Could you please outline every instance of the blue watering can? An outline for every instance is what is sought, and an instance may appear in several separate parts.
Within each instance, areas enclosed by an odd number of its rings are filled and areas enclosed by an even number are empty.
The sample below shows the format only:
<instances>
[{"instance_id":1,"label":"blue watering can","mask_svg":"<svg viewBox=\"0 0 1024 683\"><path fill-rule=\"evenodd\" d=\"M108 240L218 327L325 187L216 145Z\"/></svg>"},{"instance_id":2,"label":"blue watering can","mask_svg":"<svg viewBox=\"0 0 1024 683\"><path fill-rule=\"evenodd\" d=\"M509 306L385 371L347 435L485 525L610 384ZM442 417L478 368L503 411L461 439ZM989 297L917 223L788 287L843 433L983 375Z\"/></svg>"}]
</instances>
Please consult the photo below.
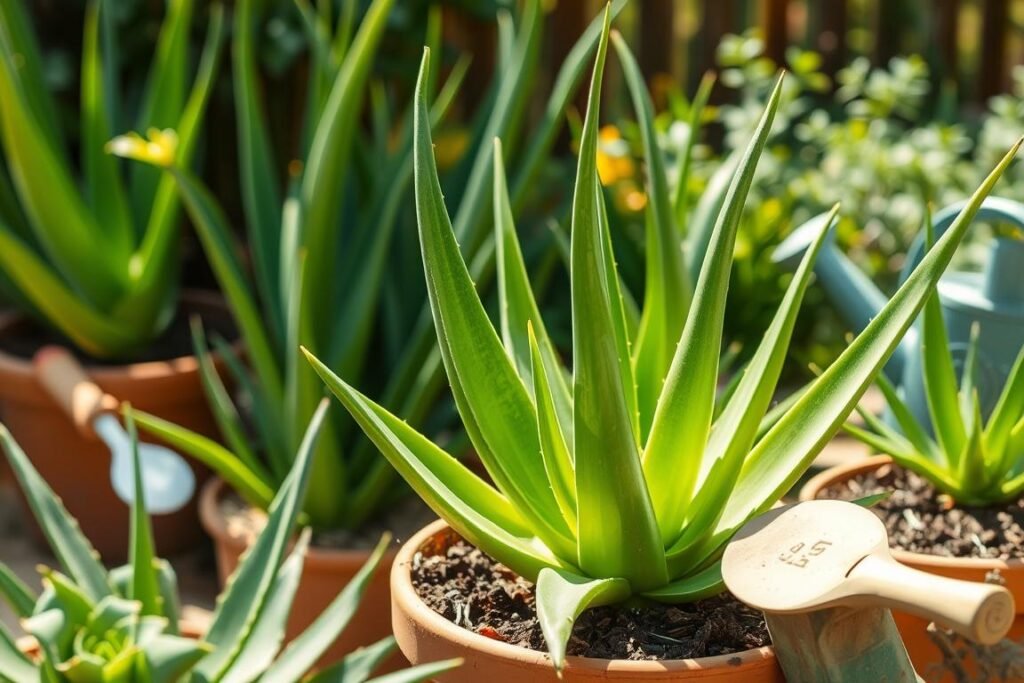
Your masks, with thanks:
<instances>
[{"instance_id":1,"label":"blue watering can","mask_svg":"<svg viewBox=\"0 0 1024 683\"><path fill-rule=\"evenodd\" d=\"M983 412L987 416L994 406L1016 357L1024 343L1024 241L996 236L990 244L988 258L982 272L947 272L937 286L955 366L960 370L966 354L972 323L979 322L978 386ZM885 294L836 247L831 234L818 255L814 271L830 299L847 322L859 332L887 302ZM915 416L922 424L930 425L922 377L920 327L916 324L907 333L885 368L885 374L899 388ZM822 228L828 214L820 214L796 229L773 253L773 261L793 270ZM1024 230L1024 204L1004 198L990 197L983 204L975 220L997 223L1007 223ZM904 282L925 254L924 233L915 239L908 252L900 280ZM949 205L934 216L936 240L949 228L965 203Z\"/></svg>"}]
</instances>

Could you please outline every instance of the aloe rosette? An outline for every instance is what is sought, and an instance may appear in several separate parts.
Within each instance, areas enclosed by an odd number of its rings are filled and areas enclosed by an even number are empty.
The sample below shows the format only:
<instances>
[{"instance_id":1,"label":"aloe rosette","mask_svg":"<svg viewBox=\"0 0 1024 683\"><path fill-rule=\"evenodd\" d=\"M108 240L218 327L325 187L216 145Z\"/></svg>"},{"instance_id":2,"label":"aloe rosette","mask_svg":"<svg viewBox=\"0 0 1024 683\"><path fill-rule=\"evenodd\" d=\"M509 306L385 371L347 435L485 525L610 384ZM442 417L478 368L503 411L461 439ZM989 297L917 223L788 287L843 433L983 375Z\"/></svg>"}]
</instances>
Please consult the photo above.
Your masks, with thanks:
<instances>
[{"instance_id":1,"label":"aloe rosette","mask_svg":"<svg viewBox=\"0 0 1024 683\"><path fill-rule=\"evenodd\" d=\"M981 323L976 322L972 327L959 385L938 293L929 297L922 316L920 345L926 402L934 434L916 418L896 387L881 373L876 381L890 408L893 424L858 408L867 428L851 424L843 426L846 431L872 448L891 457L898 464L919 474L960 503L971 505L992 505L1017 499L1024 493L1024 347L1009 372L995 406L987 419L983 415L977 387L978 358L977 343ZM926 210L926 227L929 246L933 241L931 218Z\"/></svg>"},{"instance_id":2,"label":"aloe rosette","mask_svg":"<svg viewBox=\"0 0 1024 683\"><path fill-rule=\"evenodd\" d=\"M644 378L631 351L637 344L626 320L596 170L598 107L610 20L606 14L582 135L572 215L571 271L573 339L572 374L564 369L546 332L522 264L496 154L495 227L503 285L501 335L495 330L478 296L452 230L438 183L423 92L417 100L415 181L423 264L441 353L463 423L495 486L491 487L454 458L332 372L311 353L310 362L387 459L438 514L466 539L536 584L537 611L555 667L562 667L574 619L588 606L620 602L634 596L665 602L689 602L723 591L719 560L724 544L745 521L768 508L793 485L851 411L925 303L978 208L1016 152L1013 148L970 200L955 223L899 291L846 351L787 408L764 424L799 305L810 278L812 261L835 214L821 224L822 233L800 266L770 327L716 420L714 407L725 298L740 212L780 97L778 85L734 174L716 221L680 335L668 348L669 361L662 377ZM616 38L628 79L637 79L626 44ZM649 421L642 418L641 395L648 392L656 397ZM421 68L421 84L429 62L429 50Z\"/></svg>"},{"instance_id":3,"label":"aloe rosette","mask_svg":"<svg viewBox=\"0 0 1024 683\"><path fill-rule=\"evenodd\" d=\"M146 514L140 477L135 477L135 498L132 505L129 564L108 572L77 525L7 431L0 424L0 444L63 571L41 567L43 591L37 595L5 566L0 564L0 598L6 600L38 644L38 655L31 657L18 648L10 632L0 624L0 679L14 683L202 683L248 681L285 681L410 683L426 680L459 664L457 660L443 661L372 678L373 671L395 651L393 637L354 652L314 674L306 676L352 618L369 581L391 540L383 538L367 563L306 631L284 646L287 619L299 582L310 535L306 529L289 552L304 493L308 485L314 446L326 412L326 404L317 410L295 459L295 465L271 506L268 522L220 596L206 632L198 639L179 632L179 600L176 576L170 564L156 556L150 520ZM134 472L139 473L138 450L133 451ZM134 442L134 423L128 410L128 426Z\"/></svg>"},{"instance_id":4,"label":"aloe rosette","mask_svg":"<svg viewBox=\"0 0 1024 683\"><path fill-rule=\"evenodd\" d=\"M194 155L217 65L223 25L221 6L212 4L206 41L193 84L188 90L189 29L195 14L194 0L169 1L138 111L129 111L117 83L118 53L110 0L89 0L84 19L80 112L80 149L77 157L67 150L67 133L60 128L55 101L46 88L41 57L22 0L0 1L0 142L4 151L0 169L0 290L23 310L48 323L91 356L123 360L152 342L170 324L177 306L180 204L173 181L148 168L127 169L104 149L111 137L131 125L158 135L168 127L177 130L179 163L188 166Z\"/></svg>"}]
</instances>

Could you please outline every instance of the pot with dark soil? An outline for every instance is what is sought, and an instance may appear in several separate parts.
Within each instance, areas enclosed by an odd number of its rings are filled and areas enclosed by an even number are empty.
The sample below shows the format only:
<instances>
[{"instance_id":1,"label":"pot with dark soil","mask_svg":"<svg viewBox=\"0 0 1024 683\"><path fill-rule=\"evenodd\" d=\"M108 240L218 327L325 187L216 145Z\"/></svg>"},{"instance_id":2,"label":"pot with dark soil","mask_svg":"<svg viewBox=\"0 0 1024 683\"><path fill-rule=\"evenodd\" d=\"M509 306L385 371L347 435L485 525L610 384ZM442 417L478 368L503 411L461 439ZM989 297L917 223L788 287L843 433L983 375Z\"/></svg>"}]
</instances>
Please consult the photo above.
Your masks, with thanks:
<instances>
[{"instance_id":1,"label":"pot with dark soil","mask_svg":"<svg viewBox=\"0 0 1024 683\"><path fill-rule=\"evenodd\" d=\"M446 682L507 681L559 681L547 651L534 603L534 586L462 539L444 521L436 521L411 538L399 551L391 572L392 626L402 652L413 664L439 657L464 657L464 666L438 679ZM574 626L562 675L564 681L631 680L689 680L783 682L762 616L726 595L682 605L643 603L590 608L582 614Z\"/></svg>"},{"instance_id":2,"label":"pot with dark soil","mask_svg":"<svg viewBox=\"0 0 1024 683\"><path fill-rule=\"evenodd\" d=\"M1007 639L1019 642L1024 635L1024 498L997 505L973 506L958 503L923 477L894 463L888 456L876 456L828 470L811 479L801 491L800 500L829 498L851 500L879 493L890 493L889 497L872 507L886 525L894 557L908 566L947 577L973 581L999 581L1013 592L1017 607L1017 617ZM1021 665L1018 647L980 648L933 629L922 619L901 613L894 613L898 627L917 670L929 681L957 681L956 672L961 665L972 671L980 667L992 668L992 681L1021 679L1003 675Z\"/></svg>"},{"instance_id":3,"label":"pot with dark soil","mask_svg":"<svg viewBox=\"0 0 1024 683\"><path fill-rule=\"evenodd\" d=\"M31 362L36 349L53 342L73 347L57 334L35 325L22 315L10 314L0 317L0 417L59 496L103 557L113 562L124 562L128 549L124 542L129 528L129 509L115 494L110 484L110 453L101 441L83 435L41 385ZM211 293L185 291L179 313L166 334L133 361L123 364L103 363L81 355L88 375L101 389L119 399L212 438L219 432L204 397L196 358L193 354L188 322L191 315L201 315L206 325L230 338L233 325L220 297ZM153 517L154 531L162 551L170 555L195 545L203 537L197 514L197 506L194 502L177 512ZM208 476L207 468L192 464L200 483ZM223 362L215 355L214 362L219 365Z\"/></svg>"}]
</instances>

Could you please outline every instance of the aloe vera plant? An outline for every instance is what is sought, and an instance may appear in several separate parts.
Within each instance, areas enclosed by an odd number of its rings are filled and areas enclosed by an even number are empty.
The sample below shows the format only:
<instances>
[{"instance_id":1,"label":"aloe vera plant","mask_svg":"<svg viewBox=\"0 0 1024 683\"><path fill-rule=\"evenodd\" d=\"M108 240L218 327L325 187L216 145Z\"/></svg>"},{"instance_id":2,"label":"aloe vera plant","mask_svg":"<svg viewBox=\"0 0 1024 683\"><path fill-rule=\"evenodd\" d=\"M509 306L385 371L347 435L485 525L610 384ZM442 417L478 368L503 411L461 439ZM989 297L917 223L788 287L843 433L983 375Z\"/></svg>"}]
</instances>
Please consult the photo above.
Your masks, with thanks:
<instances>
[{"instance_id":1,"label":"aloe vera plant","mask_svg":"<svg viewBox=\"0 0 1024 683\"><path fill-rule=\"evenodd\" d=\"M266 526L220 596L207 632L197 639L179 632L179 602L175 574L170 564L156 556L150 520L146 515L137 448L134 453L135 499L131 507L130 564L107 572L74 520L1 424L0 443L63 571L41 567L43 590L38 595L0 564L0 595L8 602L39 646L35 657L20 651L9 632L0 624L0 679L14 683L81 683L133 683L241 681L301 681L351 619L370 578L391 540L384 537L365 566L304 633L282 648L287 618L297 589L310 534L303 531L291 552L287 551L309 477L314 446L327 406L321 406L314 416L295 459L295 466L274 500ZM395 650L393 637L349 654L341 661L308 678L312 681L362 682L371 678L373 670ZM458 665L458 660L448 660L375 678L392 683L422 681ZM128 429L134 440L134 424L127 410Z\"/></svg>"},{"instance_id":2,"label":"aloe vera plant","mask_svg":"<svg viewBox=\"0 0 1024 683\"><path fill-rule=\"evenodd\" d=\"M236 8L233 48L242 189L255 284L247 277L222 210L204 186L175 158L172 139L146 141L137 136L122 137L112 145L118 153L163 167L179 190L245 340L253 373L234 372L249 400L244 410L235 406L202 350L206 342L198 334L204 379L228 448L151 415L138 414L139 425L210 466L253 505L266 507L286 474L304 423L323 394L323 385L297 351L300 344L317 352L343 377L370 384L383 401L401 404L400 415L419 426L431 416L443 387L443 372L434 345L425 296L400 278L412 241L399 238L412 172L412 111L393 116L383 89L371 79L370 69L393 0L374 0L361 21L342 13L335 32L324 14L296 1L309 29L313 60L300 161L289 164L289 187L282 194L255 78L254 37L259 18L255 0L239 0ZM305 510L317 528L356 528L395 499L401 483L351 421L339 415L327 421ZM522 135L529 88L536 70L543 16L539 0L528 1L516 25L508 14L502 20L503 68L488 106L478 114L478 138ZM478 144L450 173L461 180L458 231L467 259L473 261L480 283L494 270L494 244L487 227L492 147ZM556 136L566 104L573 96L600 34L599 22L581 37L562 68L542 117L531 130L531 146L520 159L516 198L521 204ZM439 121L452 100L468 62L460 60L436 95L437 68L425 75L424 94L432 100L430 121ZM427 29L429 43L440 44L440 13L434 13ZM364 100L369 100L374 128L369 135L360 127ZM230 349L219 343L220 350L232 361ZM241 416L250 411L252 430ZM398 368L392 376L379 369Z\"/></svg>"},{"instance_id":3,"label":"aloe vera plant","mask_svg":"<svg viewBox=\"0 0 1024 683\"><path fill-rule=\"evenodd\" d=\"M639 597L662 602L690 602L723 591L719 560L724 544L745 521L769 508L797 480L842 423L894 349L931 292L979 206L1017 151L1015 146L972 197L953 226L870 325L814 383L762 430L815 254L835 213L822 223L822 234L799 268L763 340L716 420L714 407L725 298L738 222L754 170L779 102L778 84L736 169L713 230L682 330L667 348L669 361L662 374L644 375L630 349L638 346L625 317L596 170L598 107L611 18L606 13L583 128L572 213L571 258L573 351L571 375L561 364L547 334L522 265L496 154L495 227L503 285L501 335L495 330L474 287L446 211L434 163L423 83L429 68L429 49L421 67L415 131L415 185L423 263L439 345L462 421L495 486L490 486L435 444L336 375L312 353L307 355L319 374L381 451L420 496L463 537L536 584L537 613L555 666L562 668L574 619L587 607ZM629 48L617 37L616 46L631 74ZM649 419L640 408L646 392L655 397Z\"/></svg>"},{"instance_id":4,"label":"aloe vera plant","mask_svg":"<svg viewBox=\"0 0 1024 683\"><path fill-rule=\"evenodd\" d=\"M180 164L188 165L194 155L218 58L222 27L221 7L212 4L206 42L191 91L188 87L188 31L195 13L194 0L169 1L139 111L129 112L117 84L118 54L108 0L89 0L84 23L80 113L81 147L77 156L71 154L56 115L56 106L43 81L40 54L21 0L5 0L0 3L0 140L4 153L0 169L0 287L25 310L54 327L86 353L105 359L125 359L157 337L173 319L178 293L178 236L180 205L173 182L150 168L132 168L130 173L103 149L111 137L130 125L157 131L172 127L178 131Z\"/></svg>"},{"instance_id":5,"label":"aloe vera plant","mask_svg":"<svg viewBox=\"0 0 1024 683\"><path fill-rule=\"evenodd\" d=\"M979 322L973 325L959 385L938 294L933 294L926 303L922 322L921 353L926 401L934 432L917 420L895 386L881 373L876 381L887 401L895 426L858 407L867 429L848 423L843 429L870 447L890 456L898 464L921 475L958 502L970 505L991 505L1019 498L1024 492L1024 348L1019 352L991 414L984 419L977 387ZM926 212L928 245L933 243L931 219Z\"/></svg>"}]
</instances>

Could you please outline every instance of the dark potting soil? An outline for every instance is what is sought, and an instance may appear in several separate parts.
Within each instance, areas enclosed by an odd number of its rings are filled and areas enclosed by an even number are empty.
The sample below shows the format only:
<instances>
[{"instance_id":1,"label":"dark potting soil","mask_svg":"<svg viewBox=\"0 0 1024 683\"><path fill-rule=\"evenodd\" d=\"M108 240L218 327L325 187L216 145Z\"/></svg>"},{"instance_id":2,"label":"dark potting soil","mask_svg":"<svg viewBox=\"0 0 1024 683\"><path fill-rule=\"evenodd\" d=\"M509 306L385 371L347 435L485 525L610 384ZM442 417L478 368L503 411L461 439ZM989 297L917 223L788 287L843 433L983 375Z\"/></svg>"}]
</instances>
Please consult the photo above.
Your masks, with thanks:
<instances>
[{"instance_id":1,"label":"dark potting soil","mask_svg":"<svg viewBox=\"0 0 1024 683\"><path fill-rule=\"evenodd\" d=\"M197 313L203 314L209 311L183 306L163 334L132 356L115 360L95 358L84 353L76 347L74 343L57 331L33 320L25 320L18 323L0 337L0 350L15 356L29 360L41 347L52 344L62 346L71 351L82 363L93 366L114 366L140 362L163 361L194 355L190 325L190 317ZM219 336L231 342L237 338L237 331L226 310L215 315L202 315L203 324L208 338Z\"/></svg>"},{"instance_id":2,"label":"dark potting soil","mask_svg":"<svg viewBox=\"0 0 1024 683\"><path fill-rule=\"evenodd\" d=\"M400 545L429 523L437 519L437 515L415 495L409 495L390 507L385 514L369 521L356 530L341 529L315 532L311 541L312 546L325 549L369 550L375 547L386 530L393 534L393 545ZM252 507L233 491L229 491L219 501L220 510L225 520L229 534L235 537L242 536L253 540L266 525L267 515L263 510Z\"/></svg>"},{"instance_id":3,"label":"dark potting soil","mask_svg":"<svg viewBox=\"0 0 1024 683\"><path fill-rule=\"evenodd\" d=\"M610 606L588 609L575 623L567 654L595 658L634 660L660 660L693 658L732 654L771 644L762 615L726 594L686 605L666 605L654 603L640 607ZM456 537L445 548L437 547L435 554L417 553L411 578L418 594L429 607L457 625L493 639L543 652L547 650L535 612L533 585L464 540Z\"/></svg>"},{"instance_id":4,"label":"dark potting soil","mask_svg":"<svg viewBox=\"0 0 1024 683\"><path fill-rule=\"evenodd\" d=\"M819 498L850 500L880 493L892 493L889 497L872 508L886 524L891 547L918 553L960 558L1017 559L1024 557L1024 499L992 507L975 507L957 504L950 496L939 491L920 475L890 463L824 489L818 494Z\"/></svg>"}]
</instances>

